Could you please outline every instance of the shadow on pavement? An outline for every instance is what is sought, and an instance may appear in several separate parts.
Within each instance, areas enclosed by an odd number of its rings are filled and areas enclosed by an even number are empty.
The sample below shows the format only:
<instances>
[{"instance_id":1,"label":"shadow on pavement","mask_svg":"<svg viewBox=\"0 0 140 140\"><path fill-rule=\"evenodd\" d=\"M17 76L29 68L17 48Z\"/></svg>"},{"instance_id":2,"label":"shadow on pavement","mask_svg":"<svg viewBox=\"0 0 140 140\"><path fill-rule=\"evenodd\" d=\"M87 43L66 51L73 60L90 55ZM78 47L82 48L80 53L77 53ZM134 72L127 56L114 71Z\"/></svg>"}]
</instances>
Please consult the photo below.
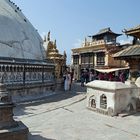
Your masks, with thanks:
<instances>
[{"instance_id":1,"label":"shadow on pavement","mask_svg":"<svg viewBox=\"0 0 140 140\"><path fill-rule=\"evenodd\" d=\"M25 106L30 106L30 105L34 106L35 104L35 106L45 103L56 102L70 98L73 98L71 97L78 95L76 94L81 94L86 92L86 87L82 87L81 88L80 83L73 83L72 86L71 90L69 91L60 90L62 91L56 91L56 94L43 98L43 99L30 102L29 101L26 105L25 103ZM24 107L24 104L23 105Z\"/></svg>"},{"instance_id":2,"label":"shadow on pavement","mask_svg":"<svg viewBox=\"0 0 140 140\"><path fill-rule=\"evenodd\" d=\"M70 91L63 91L65 90L60 91L56 91L56 94L46 97L42 99L33 101L23 104L21 104L17 105L15 109L14 110L15 117L17 114L17 116L28 115L34 115L34 114L30 112L26 112L25 109L25 107L32 106L36 106L46 103L50 103L57 102L71 98L79 94L82 94L86 92L86 87L81 87L80 83L74 83L73 82L72 87Z\"/></svg>"},{"instance_id":3,"label":"shadow on pavement","mask_svg":"<svg viewBox=\"0 0 140 140\"><path fill-rule=\"evenodd\" d=\"M30 132L28 139L31 140L57 140L55 139L47 138L43 137L40 135L32 135Z\"/></svg>"},{"instance_id":4,"label":"shadow on pavement","mask_svg":"<svg viewBox=\"0 0 140 140\"><path fill-rule=\"evenodd\" d=\"M136 112L132 114L129 114L137 117L139 117L140 115L140 111Z\"/></svg>"}]
</instances>

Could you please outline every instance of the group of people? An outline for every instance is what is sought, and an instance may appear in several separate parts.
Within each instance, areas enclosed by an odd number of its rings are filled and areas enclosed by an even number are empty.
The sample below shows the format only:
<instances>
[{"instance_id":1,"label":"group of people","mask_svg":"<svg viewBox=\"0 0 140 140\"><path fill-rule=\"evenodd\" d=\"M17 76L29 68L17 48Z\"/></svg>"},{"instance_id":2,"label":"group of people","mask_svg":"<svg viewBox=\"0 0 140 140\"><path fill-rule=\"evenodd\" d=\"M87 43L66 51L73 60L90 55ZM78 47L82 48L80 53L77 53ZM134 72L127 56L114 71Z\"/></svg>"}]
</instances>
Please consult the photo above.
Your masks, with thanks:
<instances>
[{"instance_id":1,"label":"group of people","mask_svg":"<svg viewBox=\"0 0 140 140\"><path fill-rule=\"evenodd\" d=\"M94 80L99 80L114 81L120 81L124 83L128 78L129 72L130 71L119 71L106 73L96 72L98 71L91 72L87 71L83 71L82 70L80 79L82 88L86 82L87 83ZM73 76L74 72L73 71L71 72L68 70L67 69L64 73L63 77L64 79L64 90L67 91L71 90L72 80L73 82Z\"/></svg>"},{"instance_id":2,"label":"group of people","mask_svg":"<svg viewBox=\"0 0 140 140\"><path fill-rule=\"evenodd\" d=\"M90 76L88 72L86 71L87 72L82 72L81 75L81 85L83 88L84 84L84 83L88 83L90 79Z\"/></svg>"},{"instance_id":3,"label":"group of people","mask_svg":"<svg viewBox=\"0 0 140 140\"><path fill-rule=\"evenodd\" d=\"M122 71L118 72L118 74L115 74L115 72L105 73L99 73L98 78L100 80L113 81L119 81L124 83L128 78L128 73L124 72L125 71Z\"/></svg>"},{"instance_id":4,"label":"group of people","mask_svg":"<svg viewBox=\"0 0 140 140\"><path fill-rule=\"evenodd\" d=\"M129 72L125 71L120 71L118 72L117 70L117 73L113 72L108 73L94 72L95 73L86 71L84 73L82 70L81 75L81 79L80 77L81 82L81 86L84 86L84 83L87 83L94 80L99 80L114 81L120 81L124 83L127 79L129 74Z\"/></svg>"}]
</instances>

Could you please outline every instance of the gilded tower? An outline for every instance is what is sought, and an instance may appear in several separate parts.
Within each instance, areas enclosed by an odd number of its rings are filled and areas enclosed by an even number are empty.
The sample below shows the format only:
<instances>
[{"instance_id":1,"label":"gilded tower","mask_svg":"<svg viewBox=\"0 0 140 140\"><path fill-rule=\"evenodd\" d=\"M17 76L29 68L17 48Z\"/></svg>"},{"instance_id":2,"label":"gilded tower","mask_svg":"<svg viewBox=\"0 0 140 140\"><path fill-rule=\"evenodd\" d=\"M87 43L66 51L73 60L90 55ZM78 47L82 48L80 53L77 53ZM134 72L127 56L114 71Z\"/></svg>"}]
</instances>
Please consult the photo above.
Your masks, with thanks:
<instances>
[{"instance_id":1,"label":"gilded tower","mask_svg":"<svg viewBox=\"0 0 140 140\"><path fill-rule=\"evenodd\" d=\"M57 79L62 78L63 73L66 67L66 59L67 57L66 54L65 50L63 55L59 53L59 50L57 48L56 39L55 41L51 41L50 36L50 31L49 31L47 36L44 36L44 46L46 53L46 57L49 59L53 60L53 61L55 65L55 75Z\"/></svg>"}]
</instances>

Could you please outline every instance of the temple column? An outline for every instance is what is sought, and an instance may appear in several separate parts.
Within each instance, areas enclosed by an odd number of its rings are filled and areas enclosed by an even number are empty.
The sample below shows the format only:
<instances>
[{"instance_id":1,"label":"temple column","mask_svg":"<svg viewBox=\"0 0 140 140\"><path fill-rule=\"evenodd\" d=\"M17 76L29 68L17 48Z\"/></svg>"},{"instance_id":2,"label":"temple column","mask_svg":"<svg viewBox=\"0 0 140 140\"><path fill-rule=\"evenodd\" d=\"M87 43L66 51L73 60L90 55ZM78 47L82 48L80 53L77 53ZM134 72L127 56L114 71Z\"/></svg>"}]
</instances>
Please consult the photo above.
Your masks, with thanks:
<instances>
[{"instance_id":1,"label":"temple column","mask_svg":"<svg viewBox=\"0 0 140 140\"><path fill-rule=\"evenodd\" d=\"M94 67L98 66L97 65L97 53L95 53L94 56Z\"/></svg>"},{"instance_id":2,"label":"temple column","mask_svg":"<svg viewBox=\"0 0 140 140\"><path fill-rule=\"evenodd\" d=\"M81 65L81 54L79 54L79 61L78 65Z\"/></svg>"},{"instance_id":3,"label":"temple column","mask_svg":"<svg viewBox=\"0 0 140 140\"><path fill-rule=\"evenodd\" d=\"M108 59L108 53L105 53L105 66L108 66L108 61L109 57Z\"/></svg>"}]
</instances>

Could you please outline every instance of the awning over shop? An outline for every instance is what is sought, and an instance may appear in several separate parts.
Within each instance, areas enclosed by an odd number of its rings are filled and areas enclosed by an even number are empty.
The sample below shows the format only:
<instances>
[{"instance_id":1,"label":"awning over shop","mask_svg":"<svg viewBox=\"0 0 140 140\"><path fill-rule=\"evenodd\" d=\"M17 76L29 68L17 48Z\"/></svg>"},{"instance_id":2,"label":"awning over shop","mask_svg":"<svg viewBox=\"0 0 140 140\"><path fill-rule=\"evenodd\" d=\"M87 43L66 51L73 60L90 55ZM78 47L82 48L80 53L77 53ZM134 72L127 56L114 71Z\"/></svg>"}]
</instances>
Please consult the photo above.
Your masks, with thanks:
<instances>
[{"instance_id":1,"label":"awning over shop","mask_svg":"<svg viewBox=\"0 0 140 140\"><path fill-rule=\"evenodd\" d=\"M99 72L106 73L115 72L116 71L129 69L129 67L124 67L126 68L116 68L104 69L93 69Z\"/></svg>"}]
</instances>

